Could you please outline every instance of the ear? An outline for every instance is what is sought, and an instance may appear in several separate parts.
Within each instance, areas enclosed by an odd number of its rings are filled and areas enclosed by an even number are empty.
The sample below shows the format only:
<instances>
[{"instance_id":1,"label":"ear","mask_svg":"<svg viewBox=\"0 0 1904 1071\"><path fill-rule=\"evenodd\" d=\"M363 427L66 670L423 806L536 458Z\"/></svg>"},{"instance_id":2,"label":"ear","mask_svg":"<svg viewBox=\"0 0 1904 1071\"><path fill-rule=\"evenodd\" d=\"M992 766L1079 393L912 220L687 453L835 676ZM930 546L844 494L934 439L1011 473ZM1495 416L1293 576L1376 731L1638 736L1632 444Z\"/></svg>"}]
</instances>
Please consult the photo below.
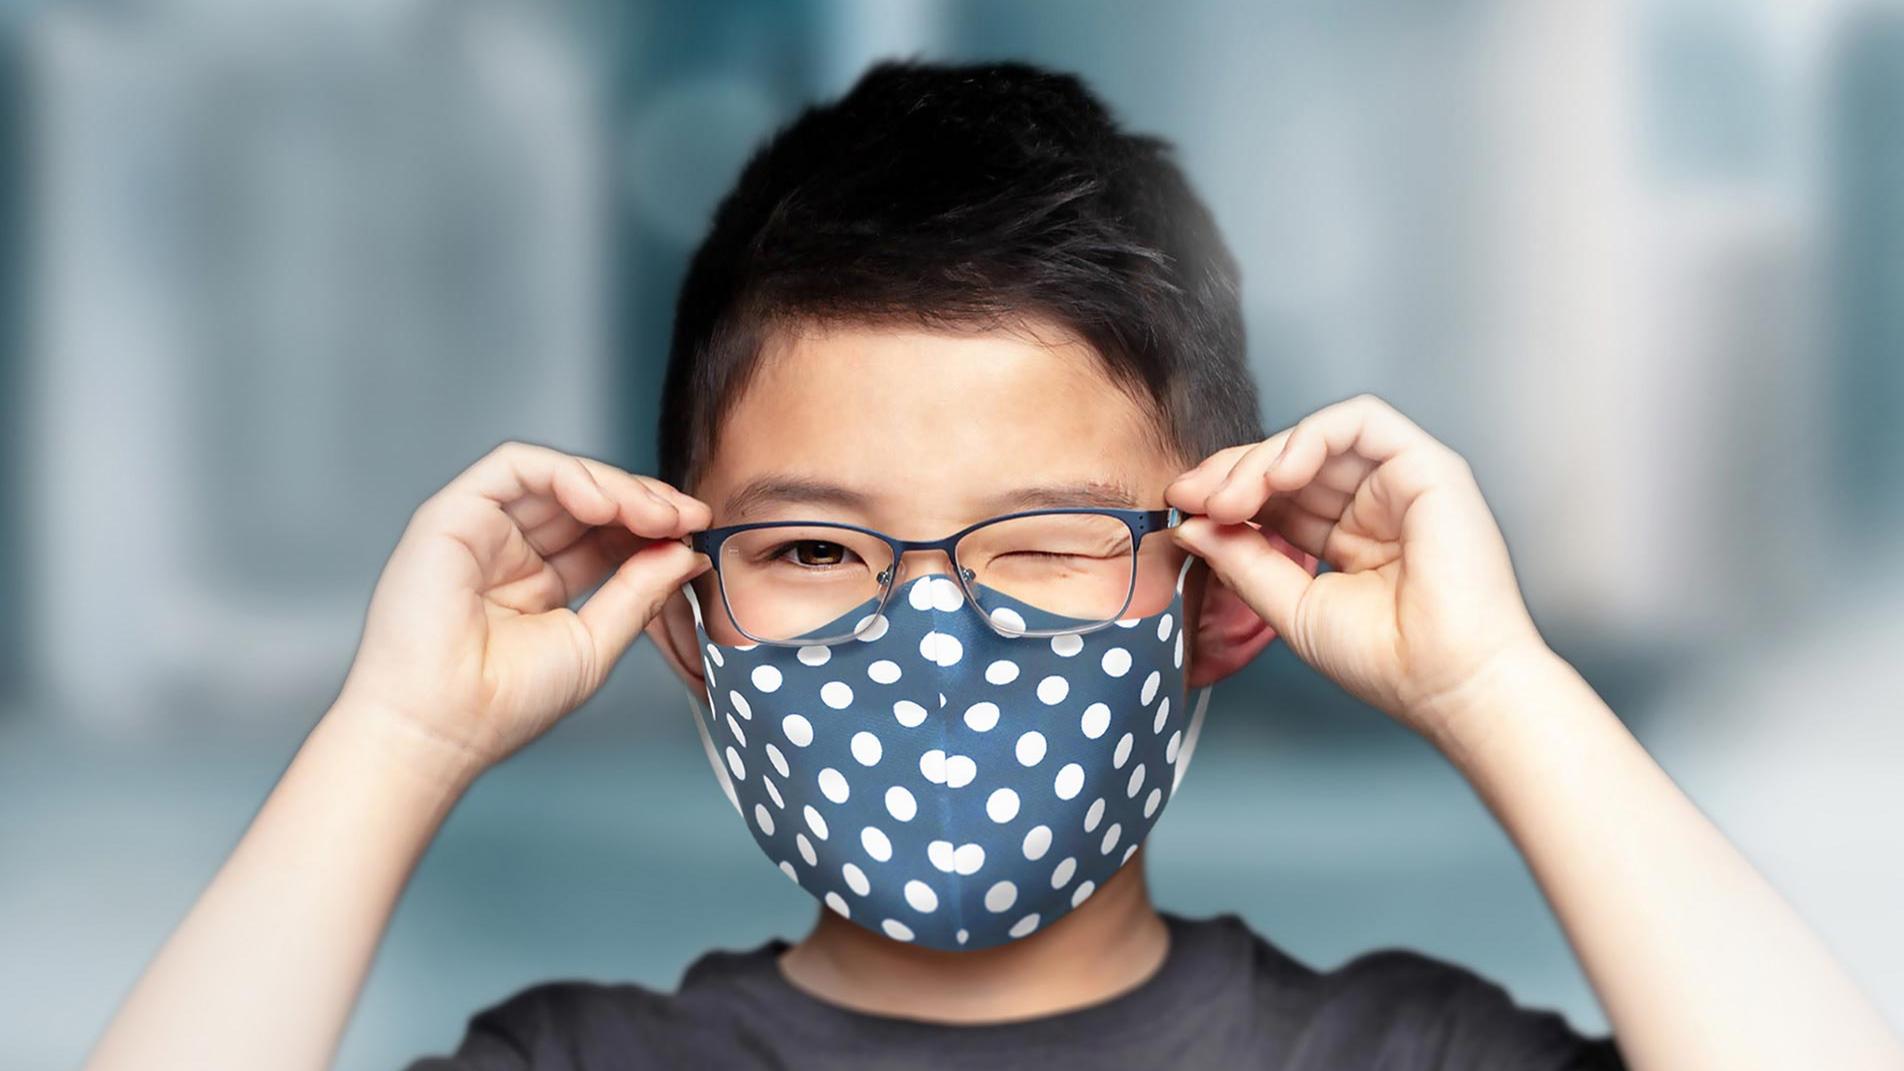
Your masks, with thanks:
<instances>
[{"instance_id":1,"label":"ear","mask_svg":"<svg viewBox=\"0 0 1904 1071\"><path fill-rule=\"evenodd\" d=\"M1191 689L1214 683L1228 677L1252 661L1276 636L1276 632L1239 596L1220 580L1214 571L1199 565L1206 578L1200 605L1196 614L1196 625L1186 683ZM1266 530L1261 533L1270 543L1314 576L1319 567L1317 559L1288 543L1280 534Z\"/></svg>"},{"instance_id":2,"label":"ear","mask_svg":"<svg viewBox=\"0 0 1904 1071\"><path fill-rule=\"evenodd\" d=\"M705 694L706 686L693 610L682 591L678 589L667 597L662 606L644 629L672 670L693 695L699 697Z\"/></svg>"}]
</instances>

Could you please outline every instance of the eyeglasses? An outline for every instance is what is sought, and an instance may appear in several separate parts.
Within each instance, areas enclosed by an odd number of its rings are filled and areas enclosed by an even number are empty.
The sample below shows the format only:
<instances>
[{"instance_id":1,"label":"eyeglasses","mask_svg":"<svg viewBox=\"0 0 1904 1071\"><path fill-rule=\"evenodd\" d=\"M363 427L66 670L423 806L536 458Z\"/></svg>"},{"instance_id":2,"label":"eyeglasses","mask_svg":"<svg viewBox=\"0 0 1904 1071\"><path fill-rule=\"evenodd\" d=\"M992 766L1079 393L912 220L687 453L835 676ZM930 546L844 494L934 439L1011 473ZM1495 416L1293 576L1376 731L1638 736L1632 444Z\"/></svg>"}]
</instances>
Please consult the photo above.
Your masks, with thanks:
<instances>
[{"instance_id":1,"label":"eyeglasses","mask_svg":"<svg viewBox=\"0 0 1904 1071\"><path fill-rule=\"evenodd\" d=\"M873 529L832 522L774 521L713 528L691 535L689 546L709 557L723 607L736 630L753 642L782 646L830 645L856 637L874 626L904 571L904 554L934 550L947 555L960 590L992 630L1006 636L1052 636L1094 631L1114 623L1131 604L1139 585L1144 537L1179 525L1182 515L1176 510L1049 508L1012 513L984 520L937 540L903 540ZM1177 549L1168 542L1154 545L1166 553Z\"/></svg>"}]
</instances>

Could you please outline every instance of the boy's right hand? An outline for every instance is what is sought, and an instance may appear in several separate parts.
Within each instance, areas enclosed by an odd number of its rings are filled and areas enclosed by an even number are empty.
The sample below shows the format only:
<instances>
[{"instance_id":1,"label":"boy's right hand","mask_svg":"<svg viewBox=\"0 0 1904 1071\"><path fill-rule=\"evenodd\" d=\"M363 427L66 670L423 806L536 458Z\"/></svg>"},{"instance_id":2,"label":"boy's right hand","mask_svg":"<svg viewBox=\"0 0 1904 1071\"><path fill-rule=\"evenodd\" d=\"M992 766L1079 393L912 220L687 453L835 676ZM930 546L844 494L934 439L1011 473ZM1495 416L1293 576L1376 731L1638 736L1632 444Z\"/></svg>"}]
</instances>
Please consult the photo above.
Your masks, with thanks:
<instances>
[{"instance_id":1,"label":"boy's right hand","mask_svg":"<svg viewBox=\"0 0 1904 1071\"><path fill-rule=\"evenodd\" d=\"M337 710L373 719L472 777L535 738L598 689L617 660L673 591L709 566L678 539L712 521L709 506L655 479L536 445L509 441L497 447L424 502L410 519L373 592L359 649L344 683ZM576 610L568 604L606 575L608 579Z\"/></svg>"}]
</instances>

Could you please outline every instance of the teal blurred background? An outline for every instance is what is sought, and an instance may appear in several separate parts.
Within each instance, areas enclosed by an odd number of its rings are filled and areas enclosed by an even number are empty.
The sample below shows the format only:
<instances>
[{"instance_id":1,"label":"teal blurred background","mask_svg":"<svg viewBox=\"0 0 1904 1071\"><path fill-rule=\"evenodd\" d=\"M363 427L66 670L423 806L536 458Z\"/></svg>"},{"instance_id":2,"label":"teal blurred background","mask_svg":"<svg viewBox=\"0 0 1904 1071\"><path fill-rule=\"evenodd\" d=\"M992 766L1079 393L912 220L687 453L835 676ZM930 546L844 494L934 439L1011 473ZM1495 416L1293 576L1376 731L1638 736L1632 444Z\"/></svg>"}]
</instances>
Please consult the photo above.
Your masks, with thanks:
<instances>
[{"instance_id":1,"label":"teal blurred background","mask_svg":"<svg viewBox=\"0 0 1904 1071\"><path fill-rule=\"evenodd\" d=\"M603 0L195 0L64 3L0 3L0 945L0 1066L30 1071L72 1066L215 869L343 678L375 575L416 503L500 440L520 438L647 469L674 288L712 207L757 139L882 56L1026 58L1082 73L1134 127L1172 138L1242 261L1252 358L1272 428L1363 389L1380 394L1469 457L1502 523L1536 619L1695 798L1776 882L1904 1027L1904 673L1904 4L1871 0L1278 0L1268 3L611 2ZM546 978L630 979L668 987L699 952L802 933L816 907L760 857L706 770L681 690L642 646L589 705L475 787L426 858L392 926L339 1062L374 1069L453 1046L470 1012ZM1317 967L1395 944L1458 960L1594 1031L1605 1021L1520 861L1463 784L1429 749L1276 649L1218 691L1194 769L1151 843L1160 903L1191 915L1231 911Z\"/></svg>"}]
</instances>

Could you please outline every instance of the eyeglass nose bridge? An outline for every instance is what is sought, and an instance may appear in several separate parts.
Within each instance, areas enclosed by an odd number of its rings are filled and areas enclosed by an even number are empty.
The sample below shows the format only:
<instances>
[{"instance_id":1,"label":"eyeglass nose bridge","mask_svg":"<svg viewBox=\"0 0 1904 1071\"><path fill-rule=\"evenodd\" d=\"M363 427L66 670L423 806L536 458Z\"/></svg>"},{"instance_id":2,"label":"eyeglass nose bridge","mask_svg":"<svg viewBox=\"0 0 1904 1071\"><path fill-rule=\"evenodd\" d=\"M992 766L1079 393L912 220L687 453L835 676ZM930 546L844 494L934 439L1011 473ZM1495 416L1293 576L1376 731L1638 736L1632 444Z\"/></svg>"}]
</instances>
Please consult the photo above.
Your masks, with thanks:
<instances>
[{"instance_id":1,"label":"eyeglass nose bridge","mask_svg":"<svg viewBox=\"0 0 1904 1071\"><path fill-rule=\"evenodd\" d=\"M938 553L943 554L949 568L946 574L955 578L969 605L982 614L982 610L970 585L976 578L976 572L958 563L954 551L954 540L941 540L928 543L913 543L895 547L895 554L892 564L875 576L887 598L906 580L911 578L911 571L907 568L906 559L909 555ZM921 576L936 575L922 572Z\"/></svg>"}]
</instances>

